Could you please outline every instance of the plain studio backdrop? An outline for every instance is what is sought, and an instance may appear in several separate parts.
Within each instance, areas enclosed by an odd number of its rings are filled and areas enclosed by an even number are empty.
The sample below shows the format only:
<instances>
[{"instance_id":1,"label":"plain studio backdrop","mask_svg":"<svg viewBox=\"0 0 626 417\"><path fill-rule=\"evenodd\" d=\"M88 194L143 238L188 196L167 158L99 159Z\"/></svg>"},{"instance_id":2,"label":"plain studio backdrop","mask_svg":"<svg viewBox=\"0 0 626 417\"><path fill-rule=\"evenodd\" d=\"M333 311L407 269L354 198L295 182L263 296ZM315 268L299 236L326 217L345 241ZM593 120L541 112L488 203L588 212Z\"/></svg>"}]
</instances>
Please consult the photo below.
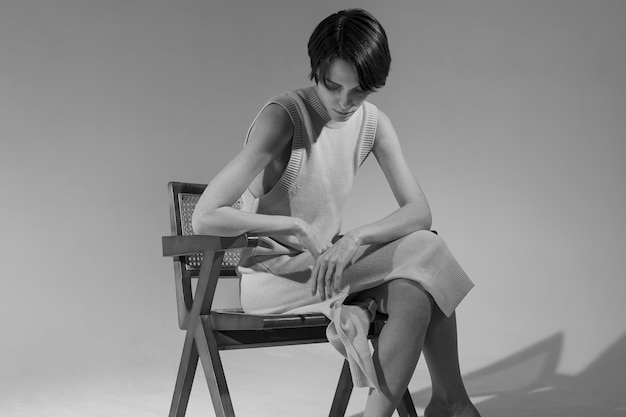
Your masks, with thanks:
<instances>
[{"instance_id":1,"label":"plain studio backdrop","mask_svg":"<svg viewBox=\"0 0 626 417\"><path fill-rule=\"evenodd\" d=\"M160 236L170 234L166 183L171 180L207 183L241 147L248 125L267 99L289 89L309 86L306 42L319 20L342 8L363 7L372 12L388 30L393 60L388 85L370 99L392 118L409 163L430 200L436 228L477 285L458 309L460 361L470 391L485 416L609 416L626 414L626 275L624 268L626 241L626 2L618 0L430 0L422 1L38 0L2 0L0 7L0 181L2 200L0 223L0 416L166 416L184 336L177 326L171 259L161 258ZM236 411L242 416L326 415L342 359L327 345L225 352L224 361ZM395 208L392 195L373 157L363 166L346 215L344 229L379 218ZM192 394L189 416L213 414L205 383L200 379ZM420 362L410 387L419 408L427 405L429 380L425 366ZM227 305L236 299L235 285L222 288L218 305ZM363 411L363 390L356 392L348 415Z\"/></svg>"}]
</instances>

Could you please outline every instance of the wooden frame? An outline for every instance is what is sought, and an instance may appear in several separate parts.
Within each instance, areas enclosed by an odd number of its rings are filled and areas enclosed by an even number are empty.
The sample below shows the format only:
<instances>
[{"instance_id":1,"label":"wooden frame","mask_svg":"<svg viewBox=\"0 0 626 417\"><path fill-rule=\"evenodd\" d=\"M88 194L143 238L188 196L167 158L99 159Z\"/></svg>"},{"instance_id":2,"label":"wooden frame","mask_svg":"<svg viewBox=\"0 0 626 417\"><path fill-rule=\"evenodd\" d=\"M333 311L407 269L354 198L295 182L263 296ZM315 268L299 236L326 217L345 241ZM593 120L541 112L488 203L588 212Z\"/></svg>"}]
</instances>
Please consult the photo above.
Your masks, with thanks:
<instances>
[{"instance_id":1,"label":"wooden frame","mask_svg":"<svg viewBox=\"0 0 626 417\"><path fill-rule=\"evenodd\" d=\"M330 321L322 314L278 315L252 315L236 309L224 310L212 310L212 304L218 280L224 275L233 276L235 268L231 266L223 268L224 252L257 245L256 237L245 235L230 238L200 235L184 235L181 220L181 206L178 199L182 195L200 195L206 185L172 182L169 184L172 236L162 237L163 256L172 257L174 264L179 327L186 331L186 335L169 415L173 417L184 417L197 365L201 362L217 417L231 417L235 416L219 352L221 350L327 342L325 330ZM335 417L344 416L353 387L348 362L344 361L329 415ZM417 417L410 394L407 389L397 411L401 417ZM385 316L377 315L370 327L370 337L374 343L385 322ZM200 268L188 267L188 255L202 254ZM194 294L191 279L198 279Z\"/></svg>"}]
</instances>

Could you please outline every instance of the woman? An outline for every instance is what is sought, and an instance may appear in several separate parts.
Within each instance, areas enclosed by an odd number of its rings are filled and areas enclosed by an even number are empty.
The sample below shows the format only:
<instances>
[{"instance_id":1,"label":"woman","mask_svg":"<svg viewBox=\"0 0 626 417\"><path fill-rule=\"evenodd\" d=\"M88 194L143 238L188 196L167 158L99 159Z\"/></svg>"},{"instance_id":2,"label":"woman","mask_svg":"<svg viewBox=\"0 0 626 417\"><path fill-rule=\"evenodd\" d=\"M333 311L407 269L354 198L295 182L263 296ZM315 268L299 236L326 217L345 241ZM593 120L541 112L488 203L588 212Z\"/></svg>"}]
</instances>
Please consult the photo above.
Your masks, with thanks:
<instances>
[{"instance_id":1,"label":"woman","mask_svg":"<svg viewBox=\"0 0 626 417\"><path fill-rule=\"evenodd\" d=\"M313 86L285 93L270 100L252 123L242 150L209 184L200 199L193 216L193 226L196 233L230 236L251 232L260 236L260 246L243 252L238 269L241 279L241 303L246 312L273 313L321 311L332 319L328 334L330 342L349 359L355 385L371 386L364 416L391 416L408 384L423 349L431 375L433 391L425 416L479 416L465 390L459 371L454 310L473 285L452 256L442 239L430 232L431 214L424 194L405 161L398 138L388 117L366 100L369 94L384 86L391 62L386 34L379 22L363 9L341 11L326 18L315 28L308 45ZM399 205L398 209L379 221L353 229L340 236L342 212L357 169L371 152L376 157ZM381 333L373 356L369 355L365 335L369 320L376 310L388 315L388 320ZM241 198L243 211L231 207Z\"/></svg>"}]
</instances>

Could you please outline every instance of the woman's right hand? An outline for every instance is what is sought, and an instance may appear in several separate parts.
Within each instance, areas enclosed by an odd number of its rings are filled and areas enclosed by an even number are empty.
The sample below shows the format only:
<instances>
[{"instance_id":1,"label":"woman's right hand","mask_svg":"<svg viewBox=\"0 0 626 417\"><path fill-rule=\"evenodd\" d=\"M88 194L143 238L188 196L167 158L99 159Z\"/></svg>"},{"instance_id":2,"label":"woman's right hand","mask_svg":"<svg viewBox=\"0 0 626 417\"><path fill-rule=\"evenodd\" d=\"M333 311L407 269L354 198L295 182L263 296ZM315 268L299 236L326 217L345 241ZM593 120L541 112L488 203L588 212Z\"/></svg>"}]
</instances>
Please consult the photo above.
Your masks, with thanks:
<instances>
[{"instance_id":1,"label":"woman's right hand","mask_svg":"<svg viewBox=\"0 0 626 417\"><path fill-rule=\"evenodd\" d=\"M321 235L316 229L307 222L301 219L296 218L297 229L295 236L303 247L312 254L312 256L316 259L328 249L332 246L332 243Z\"/></svg>"}]
</instances>

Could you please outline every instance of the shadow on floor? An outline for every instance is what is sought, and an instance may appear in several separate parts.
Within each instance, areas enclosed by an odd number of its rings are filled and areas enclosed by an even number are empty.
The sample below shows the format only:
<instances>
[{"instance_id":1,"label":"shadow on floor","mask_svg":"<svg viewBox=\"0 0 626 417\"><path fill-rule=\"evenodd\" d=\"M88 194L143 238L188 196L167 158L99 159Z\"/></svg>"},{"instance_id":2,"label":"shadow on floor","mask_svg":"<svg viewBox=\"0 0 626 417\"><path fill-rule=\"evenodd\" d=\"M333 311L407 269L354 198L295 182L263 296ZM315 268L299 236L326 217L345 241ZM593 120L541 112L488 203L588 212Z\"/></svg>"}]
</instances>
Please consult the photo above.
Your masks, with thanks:
<instances>
[{"instance_id":1,"label":"shadow on floor","mask_svg":"<svg viewBox=\"0 0 626 417\"><path fill-rule=\"evenodd\" d=\"M563 345L563 333L558 333L538 343L493 364L464 376L464 380L471 397L487 397L476 406L484 417L609 417L626 416L626 334L581 373L573 376L562 375L556 372ZM413 401L423 408L428 404L430 397L430 388L412 393ZM360 417L361 413L351 416Z\"/></svg>"}]
</instances>

